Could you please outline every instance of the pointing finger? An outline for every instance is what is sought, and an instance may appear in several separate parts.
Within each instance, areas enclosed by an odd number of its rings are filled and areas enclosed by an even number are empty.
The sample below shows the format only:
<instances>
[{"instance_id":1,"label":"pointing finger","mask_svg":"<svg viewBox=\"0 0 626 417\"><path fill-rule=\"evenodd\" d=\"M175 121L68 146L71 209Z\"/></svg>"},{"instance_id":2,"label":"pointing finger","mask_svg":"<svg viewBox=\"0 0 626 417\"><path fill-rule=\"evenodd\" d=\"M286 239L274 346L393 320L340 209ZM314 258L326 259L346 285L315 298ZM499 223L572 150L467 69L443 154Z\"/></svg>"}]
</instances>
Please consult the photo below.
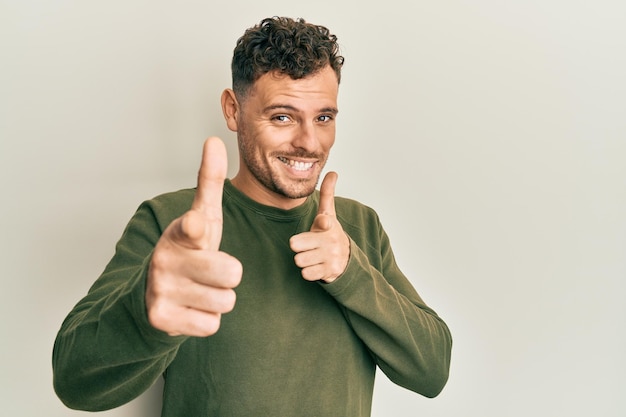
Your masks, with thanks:
<instances>
[{"instance_id":1,"label":"pointing finger","mask_svg":"<svg viewBox=\"0 0 626 417\"><path fill-rule=\"evenodd\" d=\"M335 186L339 175L335 172L328 172L325 177L320 188L320 199L318 211L318 215L323 214L334 216L336 215L335 208L335 203L334 199L335 195Z\"/></svg>"}]
</instances>

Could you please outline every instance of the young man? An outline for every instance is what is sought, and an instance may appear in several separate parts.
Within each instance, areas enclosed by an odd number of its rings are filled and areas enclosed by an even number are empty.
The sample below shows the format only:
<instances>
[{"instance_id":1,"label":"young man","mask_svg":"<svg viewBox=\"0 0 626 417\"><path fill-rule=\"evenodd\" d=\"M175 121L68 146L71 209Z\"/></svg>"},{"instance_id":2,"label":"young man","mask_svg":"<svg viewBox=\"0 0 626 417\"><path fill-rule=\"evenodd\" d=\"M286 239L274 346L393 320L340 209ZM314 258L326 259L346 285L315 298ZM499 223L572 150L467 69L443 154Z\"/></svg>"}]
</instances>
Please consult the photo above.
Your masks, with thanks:
<instances>
[{"instance_id":1,"label":"young man","mask_svg":"<svg viewBox=\"0 0 626 417\"><path fill-rule=\"evenodd\" d=\"M233 88L223 91L222 106L228 128L237 132L241 168L232 180L226 179L226 151L220 139L211 137L205 143L197 188L162 195L142 204L128 225L106 270L65 320L55 342L53 357L55 391L68 407L87 410L103 410L119 406L138 396L163 375L165 380L162 416L369 416L376 365L396 384L430 397L437 395L447 382L452 337L443 321L426 305L396 265L388 239L374 211L354 201L333 196L337 174L328 172L318 192L315 188L335 139L338 88L343 58L339 56L336 38L326 28L287 18L271 18L248 30L238 41L232 62Z\"/></svg>"}]
</instances>

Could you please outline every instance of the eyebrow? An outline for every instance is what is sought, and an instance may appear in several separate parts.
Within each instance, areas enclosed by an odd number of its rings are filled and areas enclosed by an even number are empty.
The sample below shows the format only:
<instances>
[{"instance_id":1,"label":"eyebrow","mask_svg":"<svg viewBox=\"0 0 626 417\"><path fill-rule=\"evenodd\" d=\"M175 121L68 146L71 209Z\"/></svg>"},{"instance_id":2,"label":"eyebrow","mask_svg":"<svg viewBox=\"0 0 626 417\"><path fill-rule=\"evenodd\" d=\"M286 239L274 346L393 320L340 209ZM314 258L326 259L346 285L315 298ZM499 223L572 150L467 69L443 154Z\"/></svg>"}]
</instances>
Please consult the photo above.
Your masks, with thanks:
<instances>
[{"instance_id":1,"label":"eyebrow","mask_svg":"<svg viewBox=\"0 0 626 417\"><path fill-rule=\"evenodd\" d=\"M283 104L276 104L268 106L263 109L263 113L267 113L276 110L282 109L294 112L300 112L300 110L294 106ZM338 114L339 110L334 107L327 107L319 110L320 113L330 113L334 115Z\"/></svg>"}]
</instances>

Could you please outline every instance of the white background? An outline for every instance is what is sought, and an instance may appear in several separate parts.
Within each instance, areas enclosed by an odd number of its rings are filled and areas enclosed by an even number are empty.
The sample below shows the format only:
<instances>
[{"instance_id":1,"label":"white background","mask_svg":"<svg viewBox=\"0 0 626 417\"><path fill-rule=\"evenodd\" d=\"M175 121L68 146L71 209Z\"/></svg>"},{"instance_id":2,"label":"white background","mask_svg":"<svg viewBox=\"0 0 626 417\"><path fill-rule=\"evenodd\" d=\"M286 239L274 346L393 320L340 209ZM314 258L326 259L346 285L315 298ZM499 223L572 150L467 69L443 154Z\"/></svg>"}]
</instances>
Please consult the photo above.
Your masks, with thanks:
<instances>
[{"instance_id":1,"label":"white background","mask_svg":"<svg viewBox=\"0 0 626 417\"><path fill-rule=\"evenodd\" d=\"M328 27L339 37L346 60L341 87L337 140L329 166L340 173L338 193L375 207L391 237L399 263L423 297L448 323L455 338L450 382L438 399L426 399L389 383L382 374L377 380L373 416L472 416L481 417L554 416L625 416L625 389L626 160L626 3L621 0L576 1L554 0L504 1L500 0L417 2L398 0L372 2L319 0L314 2L258 1L156 1L0 0L0 257L0 335L0 401L3 416L85 416L65 408L55 396L51 384L51 344L64 317L99 275L125 225L140 202L162 192L194 186L202 142L208 135L219 135L228 143L232 175L236 170L235 138L225 127L219 107L219 93L230 84L229 64L233 45L246 28L271 15L299 16ZM157 416L160 402L156 388L128 405L101 416Z\"/></svg>"}]
</instances>

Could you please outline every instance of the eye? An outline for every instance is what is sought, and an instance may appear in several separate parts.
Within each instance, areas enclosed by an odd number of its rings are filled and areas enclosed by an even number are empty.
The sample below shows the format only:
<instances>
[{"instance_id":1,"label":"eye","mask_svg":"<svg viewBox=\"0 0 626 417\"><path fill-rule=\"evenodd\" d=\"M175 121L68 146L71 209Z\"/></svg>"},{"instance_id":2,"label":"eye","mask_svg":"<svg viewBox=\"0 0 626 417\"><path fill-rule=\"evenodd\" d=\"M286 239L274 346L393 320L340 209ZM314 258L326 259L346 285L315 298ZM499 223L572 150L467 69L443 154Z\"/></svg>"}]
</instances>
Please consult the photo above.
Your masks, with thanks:
<instances>
[{"instance_id":1,"label":"eye","mask_svg":"<svg viewBox=\"0 0 626 417\"><path fill-rule=\"evenodd\" d=\"M277 115L272 117L272 119L280 123L286 123L290 121L290 120L289 116L282 114L281 115Z\"/></svg>"},{"instance_id":2,"label":"eye","mask_svg":"<svg viewBox=\"0 0 626 417\"><path fill-rule=\"evenodd\" d=\"M318 117L318 121L325 123L329 122L333 120L333 116L329 115L322 115Z\"/></svg>"}]
</instances>

